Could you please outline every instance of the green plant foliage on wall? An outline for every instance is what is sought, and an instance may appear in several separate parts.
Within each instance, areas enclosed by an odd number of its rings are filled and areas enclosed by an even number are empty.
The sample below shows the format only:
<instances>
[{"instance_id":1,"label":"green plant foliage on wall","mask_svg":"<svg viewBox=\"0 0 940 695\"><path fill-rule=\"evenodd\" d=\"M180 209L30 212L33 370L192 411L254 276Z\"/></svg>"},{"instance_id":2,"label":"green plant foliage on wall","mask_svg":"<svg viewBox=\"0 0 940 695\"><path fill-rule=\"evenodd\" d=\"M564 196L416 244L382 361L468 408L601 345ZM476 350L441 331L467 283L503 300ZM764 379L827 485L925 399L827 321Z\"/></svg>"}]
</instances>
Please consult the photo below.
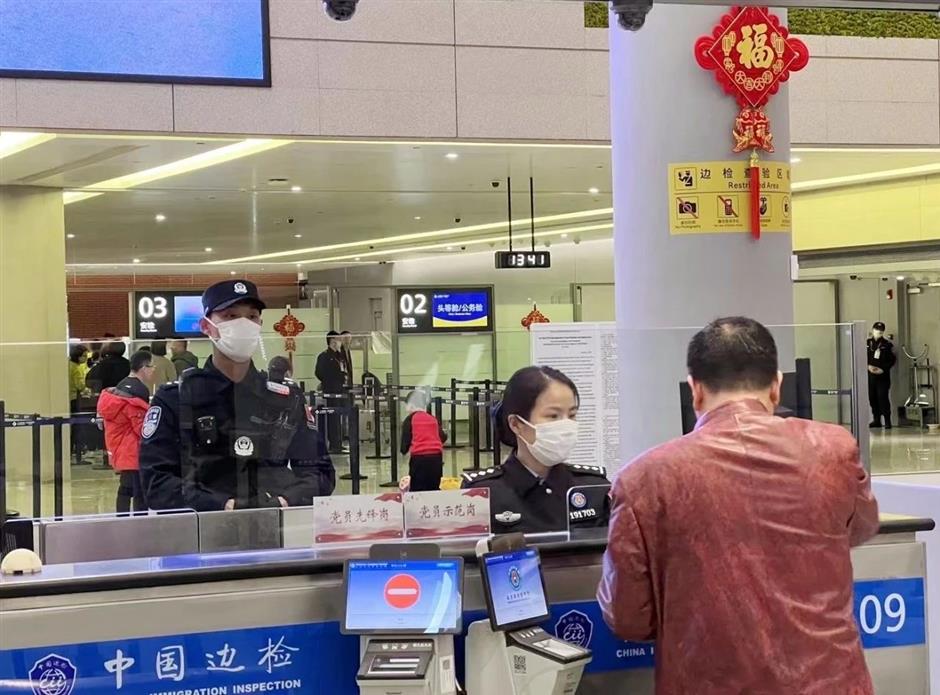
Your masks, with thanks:
<instances>
[{"instance_id":1,"label":"green plant foliage on wall","mask_svg":"<svg viewBox=\"0 0 940 695\"><path fill-rule=\"evenodd\" d=\"M815 9L794 9L789 12L789 27L791 32L798 34L840 36L916 38L940 39L940 20L935 13L923 12L822 10Z\"/></svg>"},{"instance_id":2,"label":"green plant foliage on wall","mask_svg":"<svg viewBox=\"0 0 940 695\"><path fill-rule=\"evenodd\" d=\"M797 34L843 36L915 38L940 39L940 19L936 14L928 12L810 9L790 9L788 22L791 32ZM607 2L584 2L584 26L590 28L608 28L608 15Z\"/></svg>"}]
</instances>

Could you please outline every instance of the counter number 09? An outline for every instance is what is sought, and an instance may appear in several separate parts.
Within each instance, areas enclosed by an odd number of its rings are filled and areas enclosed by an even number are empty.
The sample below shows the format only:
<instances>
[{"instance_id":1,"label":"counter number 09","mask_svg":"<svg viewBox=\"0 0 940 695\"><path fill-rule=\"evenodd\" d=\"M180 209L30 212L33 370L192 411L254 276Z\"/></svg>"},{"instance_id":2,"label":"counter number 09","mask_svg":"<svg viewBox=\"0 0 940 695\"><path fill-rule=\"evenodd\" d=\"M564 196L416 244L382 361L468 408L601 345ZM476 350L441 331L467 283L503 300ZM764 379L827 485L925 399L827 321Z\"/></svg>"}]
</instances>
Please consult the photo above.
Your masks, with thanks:
<instances>
[{"instance_id":1,"label":"counter number 09","mask_svg":"<svg viewBox=\"0 0 940 695\"><path fill-rule=\"evenodd\" d=\"M160 296L153 297L145 296L139 299L138 304L138 316L143 319L161 319L166 317L168 313L167 304L167 298Z\"/></svg>"},{"instance_id":2,"label":"counter number 09","mask_svg":"<svg viewBox=\"0 0 940 695\"><path fill-rule=\"evenodd\" d=\"M859 623L862 630L867 634L872 635L878 633L884 624L885 630L890 633L900 632L906 621L906 606L903 596L897 593L891 593L885 597L883 603L877 595L869 594L864 596L859 605ZM888 620L893 621L893 624L888 624Z\"/></svg>"},{"instance_id":3,"label":"counter number 09","mask_svg":"<svg viewBox=\"0 0 940 695\"><path fill-rule=\"evenodd\" d=\"M406 293L401 295L400 300L400 312L404 315L423 315L427 314L427 295L420 293L410 294Z\"/></svg>"}]
</instances>

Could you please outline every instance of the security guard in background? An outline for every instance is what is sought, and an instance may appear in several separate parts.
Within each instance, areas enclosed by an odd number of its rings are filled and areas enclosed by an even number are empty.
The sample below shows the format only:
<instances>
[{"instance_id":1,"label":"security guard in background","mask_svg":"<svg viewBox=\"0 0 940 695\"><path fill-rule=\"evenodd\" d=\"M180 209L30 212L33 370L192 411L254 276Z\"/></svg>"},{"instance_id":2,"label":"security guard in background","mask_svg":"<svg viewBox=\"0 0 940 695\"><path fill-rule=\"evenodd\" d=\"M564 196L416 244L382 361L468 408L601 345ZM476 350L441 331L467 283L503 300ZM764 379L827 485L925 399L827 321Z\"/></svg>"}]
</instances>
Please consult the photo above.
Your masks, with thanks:
<instances>
[{"instance_id":1,"label":"security guard in background","mask_svg":"<svg viewBox=\"0 0 940 695\"><path fill-rule=\"evenodd\" d=\"M314 497L330 495L335 487L335 471L322 438L306 408L303 394L296 386L269 381L263 372L256 370L250 358L260 344L262 302L253 283L245 280L230 280L210 286L202 296L204 316L199 326L214 344L213 354L203 368L186 369L178 382L163 386L154 397L142 428L140 464L143 487L150 509L190 508L199 511L310 505Z\"/></svg>"},{"instance_id":2,"label":"security guard in background","mask_svg":"<svg viewBox=\"0 0 940 695\"><path fill-rule=\"evenodd\" d=\"M890 371L896 362L893 343L884 337L885 329L885 324L881 321L873 323L872 336L867 342L869 399L873 417L870 427L875 428L882 428L882 417L886 431L892 429L890 394L891 382Z\"/></svg>"},{"instance_id":3,"label":"security guard in background","mask_svg":"<svg viewBox=\"0 0 940 695\"><path fill-rule=\"evenodd\" d=\"M579 396L576 386L566 375L552 368L532 366L517 371L508 382L502 402L496 409L496 431L502 442L513 449L507 460L497 468L463 475L462 488L489 488L493 533L537 533L569 530L569 522L572 527L607 527L609 515L608 482L603 467L564 463L577 444ZM583 488L572 493L569 507L569 490L576 487Z\"/></svg>"}]
</instances>

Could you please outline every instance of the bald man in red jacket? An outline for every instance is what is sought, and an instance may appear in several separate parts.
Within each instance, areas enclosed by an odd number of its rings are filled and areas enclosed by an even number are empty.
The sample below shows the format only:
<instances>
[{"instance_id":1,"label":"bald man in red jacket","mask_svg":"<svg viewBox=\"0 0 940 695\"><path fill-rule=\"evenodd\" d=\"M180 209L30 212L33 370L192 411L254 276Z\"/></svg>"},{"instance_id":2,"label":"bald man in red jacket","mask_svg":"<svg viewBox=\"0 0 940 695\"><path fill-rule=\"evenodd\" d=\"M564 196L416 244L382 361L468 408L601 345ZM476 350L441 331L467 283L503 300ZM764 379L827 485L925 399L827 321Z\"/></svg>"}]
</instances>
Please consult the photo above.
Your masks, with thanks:
<instances>
[{"instance_id":1,"label":"bald man in red jacket","mask_svg":"<svg viewBox=\"0 0 940 695\"><path fill-rule=\"evenodd\" d=\"M609 540L598 597L607 624L623 640L656 640L656 695L874 695L853 614L853 575L849 549L875 536L879 526L877 506L853 436L838 426L772 415L781 395L776 346L768 329L753 320L737 317L714 321L693 338L688 351L689 380L699 421L693 433L647 452L623 469L613 483Z\"/></svg>"}]
</instances>

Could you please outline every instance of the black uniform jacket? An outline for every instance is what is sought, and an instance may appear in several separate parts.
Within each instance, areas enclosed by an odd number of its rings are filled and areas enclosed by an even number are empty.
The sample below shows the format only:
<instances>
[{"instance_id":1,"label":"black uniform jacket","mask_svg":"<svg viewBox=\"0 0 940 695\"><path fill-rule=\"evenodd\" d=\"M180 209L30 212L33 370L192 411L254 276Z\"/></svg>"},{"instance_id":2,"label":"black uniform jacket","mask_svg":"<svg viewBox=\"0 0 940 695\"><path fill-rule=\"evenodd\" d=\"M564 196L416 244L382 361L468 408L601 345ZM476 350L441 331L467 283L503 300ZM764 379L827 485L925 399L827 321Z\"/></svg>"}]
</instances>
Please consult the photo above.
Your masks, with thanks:
<instances>
[{"instance_id":1,"label":"black uniform jacket","mask_svg":"<svg viewBox=\"0 0 940 695\"><path fill-rule=\"evenodd\" d=\"M306 408L302 392L296 386L271 382L252 365L244 380L236 384L215 368L210 358L204 369L186 369L180 381L159 388L143 423L140 456L141 477L148 506L153 509L191 508L200 511L222 510L229 499L234 499L237 507L277 507L281 496L292 506L311 505L313 497L330 495L335 487L335 471L323 440Z\"/></svg>"},{"instance_id":2,"label":"black uniform jacket","mask_svg":"<svg viewBox=\"0 0 940 695\"><path fill-rule=\"evenodd\" d=\"M462 488L489 487L492 533L542 533L568 530L570 522L573 527L606 526L609 518L609 482L602 467L574 464L560 464L552 468L546 478L539 478L523 465L513 453L501 466L472 473L464 473ZM580 488L572 492L569 499L569 491L573 488Z\"/></svg>"}]
</instances>

